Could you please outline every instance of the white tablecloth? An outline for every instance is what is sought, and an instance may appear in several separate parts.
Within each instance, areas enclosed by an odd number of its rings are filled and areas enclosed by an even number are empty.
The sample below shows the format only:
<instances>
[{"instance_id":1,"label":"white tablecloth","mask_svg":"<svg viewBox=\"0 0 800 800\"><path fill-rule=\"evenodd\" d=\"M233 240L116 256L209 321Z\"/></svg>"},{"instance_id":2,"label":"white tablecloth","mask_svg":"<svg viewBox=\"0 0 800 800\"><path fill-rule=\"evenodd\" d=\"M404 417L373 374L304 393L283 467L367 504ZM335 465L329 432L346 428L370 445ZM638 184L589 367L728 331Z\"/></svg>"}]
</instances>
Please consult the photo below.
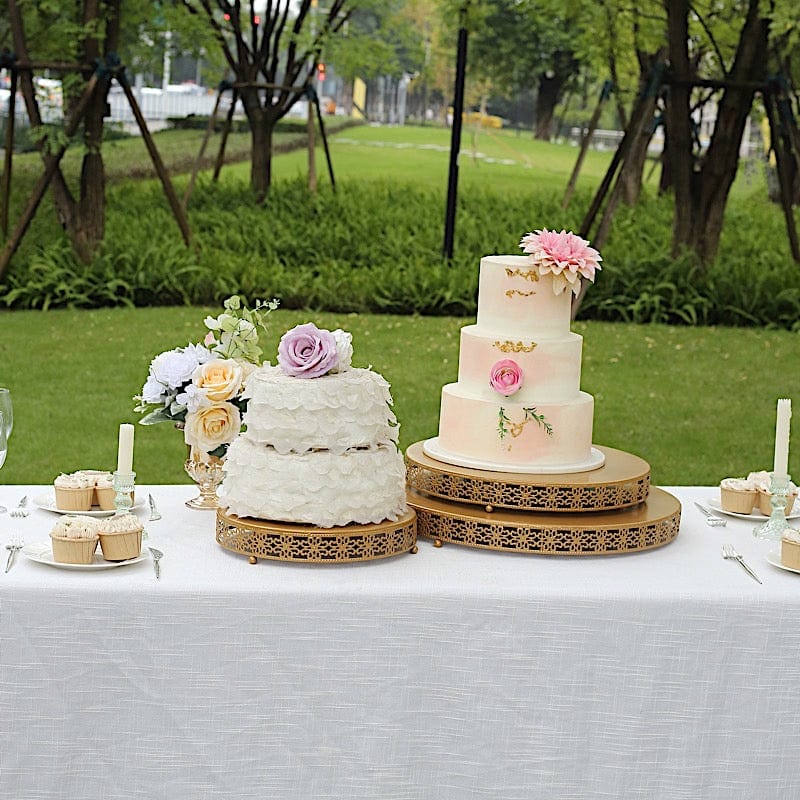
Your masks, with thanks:
<instances>
[{"instance_id":1,"label":"white tablecloth","mask_svg":"<svg viewBox=\"0 0 800 800\"><path fill-rule=\"evenodd\" d=\"M670 488L684 503L681 533L673 543L655 551L614 557L541 557L495 553L421 541L418 554L353 565L299 565L262 561L255 565L215 544L213 513L184 508L193 486L138 487L139 498L152 491L164 518L147 526L151 541L164 551L162 580L156 582L150 561L101 572L74 572L35 563L20 555L9 573L0 575L0 795L10 800L168 798L172 800L257 800L281 798L355 800L503 800L615 798L711 800L800 797L800 576L769 565L764 555L776 545L752 538L752 523L731 519L726 529L709 528L690 500L714 497L712 488ZM29 543L45 541L56 515L36 508L26 520L0 515L0 542L18 533ZM734 542L763 579L761 586L719 553L722 541ZM0 486L0 504L42 494L42 487Z\"/></svg>"}]
</instances>

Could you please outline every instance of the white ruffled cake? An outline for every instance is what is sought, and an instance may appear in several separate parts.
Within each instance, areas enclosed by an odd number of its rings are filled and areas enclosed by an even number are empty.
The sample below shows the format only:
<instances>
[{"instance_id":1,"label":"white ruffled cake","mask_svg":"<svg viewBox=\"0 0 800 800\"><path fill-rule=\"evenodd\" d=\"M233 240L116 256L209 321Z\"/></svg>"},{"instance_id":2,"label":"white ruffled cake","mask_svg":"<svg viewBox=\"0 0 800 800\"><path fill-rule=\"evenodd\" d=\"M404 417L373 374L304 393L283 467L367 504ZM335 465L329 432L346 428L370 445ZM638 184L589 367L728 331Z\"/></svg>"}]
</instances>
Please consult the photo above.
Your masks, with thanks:
<instances>
[{"instance_id":1,"label":"white ruffled cake","mask_svg":"<svg viewBox=\"0 0 800 800\"><path fill-rule=\"evenodd\" d=\"M341 348L333 366L322 372L327 363L320 355L327 332L306 324L290 331L282 340L278 366L261 366L248 379L244 394L248 402L244 418L246 429L230 446L224 466L225 477L219 493L221 505L236 516L314 525L325 528L396 520L406 512L405 465L397 446L399 428L391 406L390 384L370 369L349 368L348 346ZM300 329L308 348L294 354L294 360L321 361L320 370L288 374L284 340ZM349 335L336 330L337 337L349 344Z\"/></svg>"}]
</instances>

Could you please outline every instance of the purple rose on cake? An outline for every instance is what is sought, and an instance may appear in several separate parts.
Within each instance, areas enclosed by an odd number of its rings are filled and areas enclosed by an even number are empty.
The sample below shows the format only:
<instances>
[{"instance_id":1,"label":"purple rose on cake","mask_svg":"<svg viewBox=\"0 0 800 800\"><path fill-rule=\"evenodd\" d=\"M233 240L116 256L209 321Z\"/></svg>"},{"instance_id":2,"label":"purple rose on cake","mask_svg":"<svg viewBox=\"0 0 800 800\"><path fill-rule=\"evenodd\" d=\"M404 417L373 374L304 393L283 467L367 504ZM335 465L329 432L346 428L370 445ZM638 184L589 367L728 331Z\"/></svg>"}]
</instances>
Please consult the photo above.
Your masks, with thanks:
<instances>
[{"instance_id":1,"label":"purple rose on cake","mask_svg":"<svg viewBox=\"0 0 800 800\"><path fill-rule=\"evenodd\" d=\"M279 343L277 360L282 370L288 375L301 378L314 378L322 376L337 367L339 358L336 338L330 331L318 329L313 323L306 323L295 327L283 335Z\"/></svg>"},{"instance_id":2,"label":"purple rose on cake","mask_svg":"<svg viewBox=\"0 0 800 800\"><path fill-rule=\"evenodd\" d=\"M499 393L505 396L509 396L515 393L521 389L523 382L523 372L520 366L516 362L511 359L504 359L495 363L491 369L489 382L491 387Z\"/></svg>"}]
</instances>

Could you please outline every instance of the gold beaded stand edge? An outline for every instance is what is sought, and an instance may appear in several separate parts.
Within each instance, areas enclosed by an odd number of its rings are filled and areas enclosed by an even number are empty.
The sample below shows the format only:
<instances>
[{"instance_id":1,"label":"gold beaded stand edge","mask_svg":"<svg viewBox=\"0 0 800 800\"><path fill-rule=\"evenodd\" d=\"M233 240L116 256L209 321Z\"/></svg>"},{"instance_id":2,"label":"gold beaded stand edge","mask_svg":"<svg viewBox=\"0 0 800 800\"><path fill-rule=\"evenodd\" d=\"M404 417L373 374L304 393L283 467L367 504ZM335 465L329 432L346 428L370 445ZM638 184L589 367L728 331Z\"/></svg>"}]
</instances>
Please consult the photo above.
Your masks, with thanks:
<instances>
[{"instance_id":1,"label":"gold beaded stand edge","mask_svg":"<svg viewBox=\"0 0 800 800\"><path fill-rule=\"evenodd\" d=\"M375 560L405 553L416 553L417 520L415 511L411 509L397 520L365 525L355 524L332 528L321 528L305 525L238 517L218 509L216 519L216 540L223 548L249 556L250 564L255 564L259 558L281 561L311 563L346 563Z\"/></svg>"},{"instance_id":2,"label":"gold beaded stand edge","mask_svg":"<svg viewBox=\"0 0 800 800\"><path fill-rule=\"evenodd\" d=\"M636 552L661 546L673 540L679 532L681 503L666 491L650 487L650 467L639 457L611 448L600 448L606 456L604 465L597 470L559 475L501 473L465 468L440 462L425 455L420 442L407 449L408 503L417 511L417 535L432 538L437 547L445 542L498 551L554 555L600 555Z\"/></svg>"}]
</instances>

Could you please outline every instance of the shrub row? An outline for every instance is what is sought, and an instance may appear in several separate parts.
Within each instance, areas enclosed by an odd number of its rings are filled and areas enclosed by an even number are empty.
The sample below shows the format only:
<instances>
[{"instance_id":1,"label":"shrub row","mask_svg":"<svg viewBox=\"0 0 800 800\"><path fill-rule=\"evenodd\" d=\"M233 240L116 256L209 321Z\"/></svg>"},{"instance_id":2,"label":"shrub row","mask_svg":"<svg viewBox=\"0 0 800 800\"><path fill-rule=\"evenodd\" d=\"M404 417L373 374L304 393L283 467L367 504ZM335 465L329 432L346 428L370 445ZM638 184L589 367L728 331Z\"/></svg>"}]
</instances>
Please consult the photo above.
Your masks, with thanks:
<instances>
[{"instance_id":1,"label":"shrub row","mask_svg":"<svg viewBox=\"0 0 800 800\"><path fill-rule=\"evenodd\" d=\"M215 304L234 291L251 297L279 297L284 307L326 311L474 316L479 257L488 253L517 253L520 236L536 225L578 229L581 211L562 212L557 198L535 193L511 197L465 188L459 194L455 257L449 265L442 260L444 193L408 185L348 181L310 196L304 180L277 182L264 206L255 206L247 185L199 183L189 208L194 245L185 248L158 185L147 182L110 188L104 248L89 267L78 264L63 236L18 254L0 291L0 298L8 307L23 308ZM765 205L731 205L718 259L704 268L689 257L670 259L671 201L646 197L636 209L620 209L608 244L603 249L603 269L581 305L581 318L678 324L760 325L800 330L800 269L790 258L782 216ZM571 208L585 209L589 198L577 197Z\"/></svg>"}]
</instances>

